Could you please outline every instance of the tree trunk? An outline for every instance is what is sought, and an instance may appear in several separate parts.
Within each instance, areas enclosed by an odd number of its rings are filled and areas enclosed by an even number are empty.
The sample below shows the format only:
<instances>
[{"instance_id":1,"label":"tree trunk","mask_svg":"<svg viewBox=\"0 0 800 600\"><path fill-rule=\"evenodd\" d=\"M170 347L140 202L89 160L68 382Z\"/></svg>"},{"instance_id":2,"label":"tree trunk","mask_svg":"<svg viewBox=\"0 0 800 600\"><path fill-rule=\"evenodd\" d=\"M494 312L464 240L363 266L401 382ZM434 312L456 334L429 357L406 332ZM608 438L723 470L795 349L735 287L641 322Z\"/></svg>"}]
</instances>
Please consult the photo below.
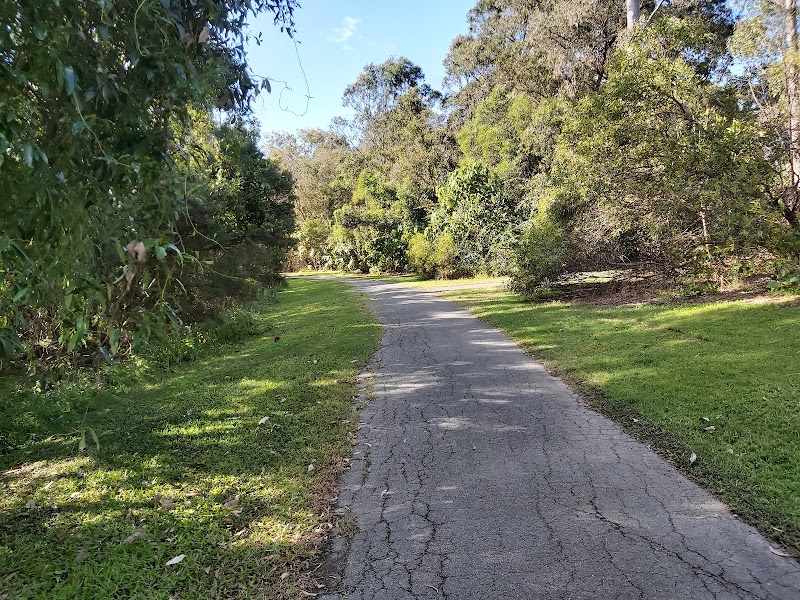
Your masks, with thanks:
<instances>
[{"instance_id":1,"label":"tree trunk","mask_svg":"<svg viewBox=\"0 0 800 600\"><path fill-rule=\"evenodd\" d=\"M790 145L789 150L789 169L790 183L786 199L788 212L795 212L798 208L798 198L800 194L800 91L798 83L798 46L797 23L797 0L784 0L785 14L785 42L786 48L784 56L787 82L788 117L788 129Z\"/></svg>"},{"instance_id":2,"label":"tree trunk","mask_svg":"<svg viewBox=\"0 0 800 600\"><path fill-rule=\"evenodd\" d=\"M627 14L627 29L630 30L636 25L640 18L640 0L626 0ZM795 0L785 0L788 2Z\"/></svg>"}]
</instances>

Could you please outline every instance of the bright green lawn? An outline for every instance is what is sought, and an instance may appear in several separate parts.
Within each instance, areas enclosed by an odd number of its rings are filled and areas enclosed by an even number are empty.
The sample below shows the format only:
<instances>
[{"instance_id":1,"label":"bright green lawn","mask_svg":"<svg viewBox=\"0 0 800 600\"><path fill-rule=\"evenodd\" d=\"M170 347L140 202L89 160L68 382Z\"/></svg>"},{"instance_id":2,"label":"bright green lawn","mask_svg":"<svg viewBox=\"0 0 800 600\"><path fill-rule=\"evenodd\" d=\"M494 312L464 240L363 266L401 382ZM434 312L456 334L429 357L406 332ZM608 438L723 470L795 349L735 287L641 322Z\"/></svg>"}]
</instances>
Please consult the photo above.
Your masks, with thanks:
<instances>
[{"instance_id":1,"label":"bright green lawn","mask_svg":"<svg viewBox=\"0 0 800 600\"><path fill-rule=\"evenodd\" d=\"M557 303L529 304L505 290L468 289L443 294L467 307L476 315L507 332L560 375L587 393L593 403L671 458L726 501L729 506L787 545L800 553L800 303L721 302L702 304L603 307ZM688 458L693 450L698 461L690 467Z\"/></svg>"},{"instance_id":2,"label":"bright green lawn","mask_svg":"<svg viewBox=\"0 0 800 600\"><path fill-rule=\"evenodd\" d=\"M399 275L371 274L359 274L342 271L323 271L305 270L289 274L289 277L317 276L377 280L386 281L392 283L402 283L414 287L426 289L432 289L458 287L467 287L475 285L490 287L497 286L505 286L509 281L509 277L495 277L483 275L472 277L445 280L439 279L428 279L420 275L413 274Z\"/></svg>"},{"instance_id":3,"label":"bright green lawn","mask_svg":"<svg viewBox=\"0 0 800 600\"><path fill-rule=\"evenodd\" d=\"M215 354L178 368L175 372L114 397L110 392L61 402L62 418L44 411L28 411L30 399L11 393L15 381L1 380L0 429L15 426L14 436L0 436L0 496L0 597L17 598L171 598L294 597L309 584L318 542L328 526L333 483L351 446L349 437L355 426L353 407L357 370L364 365L379 342L380 328L359 299L338 282L293 280L275 301L253 309L275 328L269 335L244 341L239 347L220 347ZM78 447L85 405L90 406L85 422L99 434L99 452L88 435L89 449L81 454ZM8 448L9 440L18 439L21 426L31 441ZM182 562L167 567L168 560L184 554Z\"/></svg>"}]
</instances>

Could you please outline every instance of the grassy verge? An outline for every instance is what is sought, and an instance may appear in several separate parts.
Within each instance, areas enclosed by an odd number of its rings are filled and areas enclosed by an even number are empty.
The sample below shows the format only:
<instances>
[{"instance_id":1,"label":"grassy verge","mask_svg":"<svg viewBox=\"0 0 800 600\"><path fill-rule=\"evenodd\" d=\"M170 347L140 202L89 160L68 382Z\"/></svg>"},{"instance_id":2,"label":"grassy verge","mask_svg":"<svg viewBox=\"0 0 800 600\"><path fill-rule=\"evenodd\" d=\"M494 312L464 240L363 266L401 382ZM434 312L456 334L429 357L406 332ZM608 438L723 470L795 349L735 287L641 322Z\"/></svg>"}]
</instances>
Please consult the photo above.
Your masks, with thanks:
<instances>
[{"instance_id":1,"label":"grassy verge","mask_svg":"<svg viewBox=\"0 0 800 600\"><path fill-rule=\"evenodd\" d=\"M35 406L37 400L16 389L20 382L0 379L2 428L17 427L0 453L0 597L83 598L290 598L309 588L318 545L332 525L329 502L356 422L352 404L357 374L379 342L380 329L361 301L338 282L293 280L274 302L254 307L255 317L270 322L272 333L227 346L120 393L101 391L89 398L67 393L52 398L51 412ZM11 443L19 438L20 428L26 428L27 442ZM81 437L85 434L87 448L81 452Z\"/></svg>"},{"instance_id":2,"label":"grassy verge","mask_svg":"<svg viewBox=\"0 0 800 600\"><path fill-rule=\"evenodd\" d=\"M469 289L444 293L484 320L504 330L551 369L585 393L590 402L675 462L722 499L735 511L800 555L800 340L800 305L796 302L763 303L745 301L682 305L598 306L558 303L527 304L514 294L501 290ZM698 458L693 464L688 463L692 451Z\"/></svg>"}]
</instances>

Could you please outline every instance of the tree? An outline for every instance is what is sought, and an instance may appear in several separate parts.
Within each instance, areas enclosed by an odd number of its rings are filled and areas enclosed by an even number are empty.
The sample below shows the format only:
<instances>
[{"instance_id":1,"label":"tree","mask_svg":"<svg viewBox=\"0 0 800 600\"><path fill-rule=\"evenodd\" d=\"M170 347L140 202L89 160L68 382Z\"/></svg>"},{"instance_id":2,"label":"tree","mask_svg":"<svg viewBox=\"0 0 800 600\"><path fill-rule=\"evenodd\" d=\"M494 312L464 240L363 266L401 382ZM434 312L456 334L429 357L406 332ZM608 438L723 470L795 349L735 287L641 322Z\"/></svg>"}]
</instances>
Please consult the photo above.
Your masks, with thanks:
<instances>
[{"instance_id":1,"label":"tree","mask_svg":"<svg viewBox=\"0 0 800 600\"><path fill-rule=\"evenodd\" d=\"M120 337L148 331L169 317L178 322L177 312L167 299L176 265L188 260L173 232L186 206L184 179L176 164L186 160L187 151L180 143L191 126L191 111L219 106L234 114L247 112L249 99L261 88L247 72L243 46L243 24L252 11L270 11L279 25L291 33L295 0L214 0L117 3L88 1L10 0L0 4L0 194L7 200L0 215L0 243L3 265L0 300L4 328L30 337L29 349L51 355L84 346L114 350Z\"/></svg>"},{"instance_id":2,"label":"tree","mask_svg":"<svg viewBox=\"0 0 800 600\"><path fill-rule=\"evenodd\" d=\"M732 50L744 66L741 78L744 100L757 113L762 124L775 132L775 142L767 148L769 154L781 167L777 169L772 202L791 227L800 227L800 132L800 92L798 76L797 10L795 0L766 0L752 6L737 24L736 33L731 43Z\"/></svg>"},{"instance_id":3,"label":"tree","mask_svg":"<svg viewBox=\"0 0 800 600\"><path fill-rule=\"evenodd\" d=\"M272 134L266 141L266 151L268 156L275 160L284 168L290 171L296 183L295 190L296 201L295 208L299 224L312 219L328 220L332 219L334 211L350 200L356 184L358 173L365 161L355 150L344 136L330 130L306 129L294 134Z\"/></svg>"},{"instance_id":4,"label":"tree","mask_svg":"<svg viewBox=\"0 0 800 600\"><path fill-rule=\"evenodd\" d=\"M364 67L356 80L345 89L343 97L343 105L354 110L356 114L355 121L357 132L362 143L372 144L376 143L373 125L394 108L401 97L413 88L418 86L424 78L421 68L403 56L398 59L392 56L379 65L369 64Z\"/></svg>"}]
</instances>

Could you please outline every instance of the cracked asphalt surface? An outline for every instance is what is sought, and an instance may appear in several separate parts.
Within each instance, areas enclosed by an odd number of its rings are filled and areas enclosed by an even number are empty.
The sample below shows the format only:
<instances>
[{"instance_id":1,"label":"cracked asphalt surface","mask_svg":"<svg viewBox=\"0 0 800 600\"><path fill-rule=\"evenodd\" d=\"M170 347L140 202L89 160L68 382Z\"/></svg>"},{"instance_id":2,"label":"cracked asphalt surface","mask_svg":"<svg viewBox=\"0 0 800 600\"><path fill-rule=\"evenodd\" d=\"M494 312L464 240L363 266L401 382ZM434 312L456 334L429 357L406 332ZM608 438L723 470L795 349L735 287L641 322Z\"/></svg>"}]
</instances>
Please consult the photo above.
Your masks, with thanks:
<instances>
[{"instance_id":1,"label":"cracked asphalt surface","mask_svg":"<svg viewBox=\"0 0 800 600\"><path fill-rule=\"evenodd\" d=\"M374 397L363 410L356 448L339 496L339 511L355 519L358 527L352 538L335 540L331 561L333 593L324 600L477 599L800 599L800 567L795 560L771 553L768 540L732 515L726 507L606 418L587 408L576 393L550 374L506 336L433 293L381 282L358 280L350 283L370 295L374 312L385 325L384 341L374 360L370 376Z\"/></svg>"}]
</instances>

